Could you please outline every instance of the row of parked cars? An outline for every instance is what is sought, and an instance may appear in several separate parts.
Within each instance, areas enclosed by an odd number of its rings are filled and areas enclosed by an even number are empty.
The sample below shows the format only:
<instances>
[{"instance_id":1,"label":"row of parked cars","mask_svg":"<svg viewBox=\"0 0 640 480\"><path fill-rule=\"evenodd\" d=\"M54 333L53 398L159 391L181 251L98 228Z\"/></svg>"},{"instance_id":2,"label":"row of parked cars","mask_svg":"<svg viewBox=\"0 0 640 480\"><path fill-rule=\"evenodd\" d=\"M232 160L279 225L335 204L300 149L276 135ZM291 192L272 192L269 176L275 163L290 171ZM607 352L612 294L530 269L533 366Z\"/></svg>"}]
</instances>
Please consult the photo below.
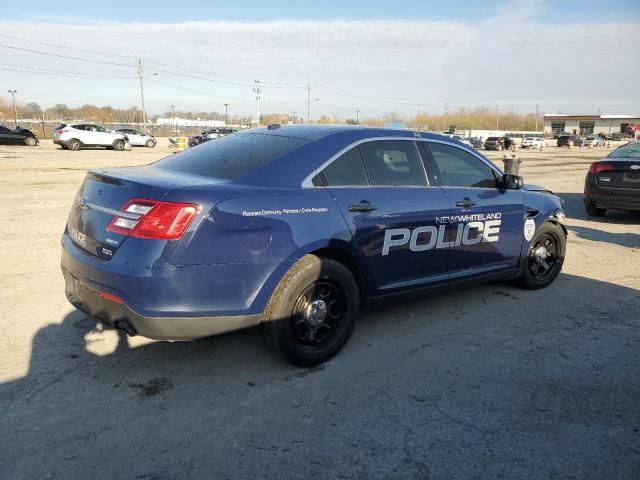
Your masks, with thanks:
<instances>
[{"instance_id":1,"label":"row of parked cars","mask_svg":"<svg viewBox=\"0 0 640 480\"><path fill-rule=\"evenodd\" d=\"M152 148L156 146L157 142L155 137L130 128L125 128L110 130L102 126L94 124L61 124L54 130L53 143L59 145L64 149L75 151L85 147L104 147L108 149L119 150L129 149L133 146L141 146Z\"/></svg>"},{"instance_id":2,"label":"row of parked cars","mask_svg":"<svg viewBox=\"0 0 640 480\"><path fill-rule=\"evenodd\" d=\"M52 142L59 145L64 149L75 151L85 147L104 147L108 149L119 150L129 149L134 146L141 146L152 148L158 143L154 136L146 134L131 128L125 128L110 130L102 126L94 124L61 124L55 128ZM0 144L9 145L16 145L35 146L39 144L38 138L32 131L19 127L13 129L0 125Z\"/></svg>"}]
</instances>

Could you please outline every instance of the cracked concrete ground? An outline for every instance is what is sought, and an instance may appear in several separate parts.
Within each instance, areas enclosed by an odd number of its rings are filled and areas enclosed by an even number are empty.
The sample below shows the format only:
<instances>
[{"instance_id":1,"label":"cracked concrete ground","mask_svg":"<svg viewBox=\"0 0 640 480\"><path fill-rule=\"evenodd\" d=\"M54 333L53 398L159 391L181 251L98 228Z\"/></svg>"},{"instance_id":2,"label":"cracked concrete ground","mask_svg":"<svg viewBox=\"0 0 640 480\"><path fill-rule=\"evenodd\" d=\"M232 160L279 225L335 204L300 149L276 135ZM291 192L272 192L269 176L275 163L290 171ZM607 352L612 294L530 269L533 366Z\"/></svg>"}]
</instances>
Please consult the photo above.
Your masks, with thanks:
<instances>
[{"instance_id":1,"label":"cracked concrete ground","mask_svg":"<svg viewBox=\"0 0 640 480\"><path fill-rule=\"evenodd\" d=\"M544 478L637 480L640 476L640 215L615 211L600 220L586 218L581 203L582 183L588 164L607 150L557 149L522 153L525 180L550 187L565 199L570 236L564 272L548 290L529 292L498 282L364 313L350 342L336 359L312 370L300 370L285 364L265 347L254 330L188 343L167 343L121 337L112 330L102 330L66 303L59 266L59 239L71 201L88 167L143 164L170 153L167 146L130 152L61 151L45 140L40 148L0 147L0 327L0 478L4 480L93 478L100 479L296 478L519 479Z\"/></svg>"}]
</instances>

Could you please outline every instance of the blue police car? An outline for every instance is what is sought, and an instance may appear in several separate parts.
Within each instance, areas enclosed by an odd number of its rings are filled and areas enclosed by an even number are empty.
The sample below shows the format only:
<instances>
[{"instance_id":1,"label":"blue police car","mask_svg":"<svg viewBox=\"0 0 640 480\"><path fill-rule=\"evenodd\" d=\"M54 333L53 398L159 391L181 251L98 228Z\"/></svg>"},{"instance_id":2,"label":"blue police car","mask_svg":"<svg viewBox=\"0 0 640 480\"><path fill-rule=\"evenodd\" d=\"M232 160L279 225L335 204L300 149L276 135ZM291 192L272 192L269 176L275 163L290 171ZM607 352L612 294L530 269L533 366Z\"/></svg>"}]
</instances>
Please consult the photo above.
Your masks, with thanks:
<instances>
[{"instance_id":1,"label":"blue police car","mask_svg":"<svg viewBox=\"0 0 640 480\"><path fill-rule=\"evenodd\" d=\"M73 204L62 240L62 265L68 301L102 322L129 333L157 339L196 339L259 324L265 339L295 365L312 366L330 359L350 338L359 311L382 300L481 281L516 279L527 289L547 287L561 271L567 239L561 200L543 188L523 186L521 177L506 174L473 149L445 136L404 130L341 126L273 125L230 135L141 167L89 171Z\"/></svg>"}]
</instances>

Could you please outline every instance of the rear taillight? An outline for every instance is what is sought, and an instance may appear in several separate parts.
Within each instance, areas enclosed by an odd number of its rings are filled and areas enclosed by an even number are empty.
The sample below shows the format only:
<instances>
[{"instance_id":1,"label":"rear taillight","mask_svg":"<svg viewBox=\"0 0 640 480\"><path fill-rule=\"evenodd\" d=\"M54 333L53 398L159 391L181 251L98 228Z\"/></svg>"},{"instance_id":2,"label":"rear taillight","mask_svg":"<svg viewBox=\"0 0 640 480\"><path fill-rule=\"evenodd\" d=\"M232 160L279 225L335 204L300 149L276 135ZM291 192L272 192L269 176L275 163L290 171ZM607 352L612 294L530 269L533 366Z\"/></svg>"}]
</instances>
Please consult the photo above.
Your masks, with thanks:
<instances>
[{"instance_id":1,"label":"rear taillight","mask_svg":"<svg viewBox=\"0 0 640 480\"><path fill-rule=\"evenodd\" d=\"M61 134L67 131L65 130L58 130L54 133L59 134Z\"/></svg>"},{"instance_id":2,"label":"rear taillight","mask_svg":"<svg viewBox=\"0 0 640 480\"><path fill-rule=\"evenodd\" d=\"M200 209L199 205L182 203L155 201L140 199L132 199L125 204L121 210L129 215L114 216L107 227L108 231L138 238L172 240L180 239Z\"/></svg>"},{"instance_id":3,"label":"rear taillight","mask_svg":"<svg viewBox=\"0 0 640 480\"><path fill-rule=\"evenodd\" d=\"M615 168L611 165L598 163L599 162L596 162L592 163L589 169L589 173L592 174L598 174L605 171L611 171Z\"/></svg>"}]
</instances>

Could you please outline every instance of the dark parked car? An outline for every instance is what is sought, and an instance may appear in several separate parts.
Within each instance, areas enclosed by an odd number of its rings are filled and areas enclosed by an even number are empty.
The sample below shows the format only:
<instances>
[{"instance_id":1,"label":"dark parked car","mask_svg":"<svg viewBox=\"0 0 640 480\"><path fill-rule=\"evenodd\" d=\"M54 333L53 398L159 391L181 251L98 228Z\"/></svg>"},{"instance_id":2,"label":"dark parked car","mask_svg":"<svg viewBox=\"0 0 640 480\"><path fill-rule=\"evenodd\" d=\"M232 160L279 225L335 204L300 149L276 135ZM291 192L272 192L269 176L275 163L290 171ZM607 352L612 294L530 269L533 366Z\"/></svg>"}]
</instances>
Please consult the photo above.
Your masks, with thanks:
<instances>
[{"instance_id":1,"label":"dark parked car","mask_svg":"<svg viewBox=\"0 0 640 480\"><path fill-rule=\"evenodd\" d=\"M502 150L505 148L504 141L504 137L488 137L484 143L484 148L487 150Z\"/></svg>"},{"instance_id":2,"label":"dark parked car","mask_svg":"<svg viewBox=\"0 0 640 480\"><path fill-rule=\"evenodd\" d=\"M201 132L201 134L196 136L190 137L188 143L190 147L206 142L210 140L231 134L238 131L235 129L229 128L223 127L225 128L214 128Z\"/></svg>"},{"instance_id":3,"label":"dark parked car","mask_svg":"<svg viewBox=\"0 0 640 480\"><path fill-rule=\"evenodd\" d=\"M0 144L11 145L19 145L34 146L38 145L39 141L34 133L29 130L18 127L14 130L12 130L4 126L0 126Z\"/></svg>"},{"instance_id":4,"label":"dark parked car","mask_svg":"<svg viewBox=\"0 0 640 480\"><path fill-rule=\"evenodd\" d=\"M582 145L582 141L579 136L578 136L574 134L570 134L568 135L563 135L559 137L557 141L557 146L559 147L564 146L568 146L571 144L570 143L575 146L580 146Z\"/></svg>"},{"instance_id":5,"label":"dark parked car","mask_svg":"<svg viewBox=\"0 0 640 480\"><path fill-rule=\"evenodd\" d=\"M474 147L472 148L478 149L483 147L483 143L482 140L477 137L470 137L466 140Z\"/></svg>"},{"instance_id":6,"label":"dark parked car","mask_svg":"<svg viewBox=\"0 0 640 480\"><path fill-rule=\"evenodd\" d=\"M584 191L584 201L587 215L600 217L604 215L607 209L616 209L634 211L640 211L640 142L635 142L619 147L602 160L592 163L586 177Z\"/></svg>"},{"instance_id":7,"label":"dark parked car","mask_svg":"<svg viewBox=\"0 0 640 480\"><path fill-rule=\"evenodd\" d=\"M608 137L609 140L614 141L626 141L630 139L630 136L625 133L619 132L613 132L615 133L611 133Z\"/></svg>"}]
</instances>

